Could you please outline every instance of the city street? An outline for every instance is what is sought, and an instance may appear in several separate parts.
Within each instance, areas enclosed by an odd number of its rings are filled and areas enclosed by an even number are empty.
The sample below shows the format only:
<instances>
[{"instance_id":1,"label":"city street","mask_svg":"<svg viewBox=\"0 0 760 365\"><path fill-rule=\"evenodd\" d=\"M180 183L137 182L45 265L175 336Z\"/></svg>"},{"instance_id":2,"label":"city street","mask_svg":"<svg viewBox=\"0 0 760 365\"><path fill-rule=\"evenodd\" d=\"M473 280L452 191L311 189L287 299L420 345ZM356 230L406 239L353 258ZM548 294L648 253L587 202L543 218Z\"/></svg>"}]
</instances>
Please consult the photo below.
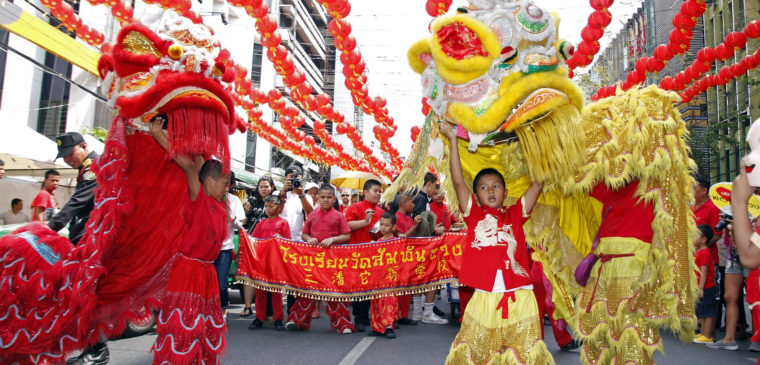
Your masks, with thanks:
<instances>
[{"instance_id":1,"label":"city street","mask_svg":"<svg viewBox=\"0 0 760 365\"><path fill-rule=\"evenodd\" d=\"M395 364L443 364L449 347L458 329L456 325L439 325L423 324L409 327L403 326L396 331L398 338L392 339L370 337L365 333L338 335L329 328L328 319L323 309L321 318L313 320L311 331L299 332L275 331L268 322L262 330L250 331L246 328L252 319L238 317L241 307L237 292L231 292L235 304L230 307L227 355L223 359L223 364L307 364L312 365L331 364L348 365ZM664 332L664 347L666 356L657 353L656 362L660 364L756 364L758 354L747 351L749 340L739 341L740 351L728 351L708 349L703 345L682 343L668 332ZM156 335L150 334L135 338L110 341L111 365L142 365L152 362L152 355L149 351ZM579 353L561 352L553 339L551 328L546 326L546 345L554 356L556 364L579 364ZM448 312L448 303L439 302L438 307Z\"/></svg>"}]
</instances>

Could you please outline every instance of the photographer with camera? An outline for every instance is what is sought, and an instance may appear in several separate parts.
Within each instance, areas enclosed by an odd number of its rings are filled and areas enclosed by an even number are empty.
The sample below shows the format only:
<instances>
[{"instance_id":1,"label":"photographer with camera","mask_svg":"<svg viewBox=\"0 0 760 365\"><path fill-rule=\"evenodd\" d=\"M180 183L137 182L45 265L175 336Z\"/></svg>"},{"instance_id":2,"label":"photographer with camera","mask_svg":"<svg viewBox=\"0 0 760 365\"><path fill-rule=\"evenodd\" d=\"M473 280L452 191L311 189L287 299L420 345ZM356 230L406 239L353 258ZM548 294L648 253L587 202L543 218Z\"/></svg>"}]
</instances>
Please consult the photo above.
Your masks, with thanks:
<instances>
[{"instance_id":1,"label":"photographer with camera","mask_svg":"<svg viewBox=\"0 0 760 365\"><path fill-rule=\"evenodd\" d=\"M280 216L288 221L291 232L291 238L297 241L301 241L301 234L305 219L313 210L313 201L311 197L303 192L304 184L302 177L302 169L296 165L291 165L285 169L285 182L283 188L279 193L281 200L285 202Z\"/></svg>"}]
</instances>

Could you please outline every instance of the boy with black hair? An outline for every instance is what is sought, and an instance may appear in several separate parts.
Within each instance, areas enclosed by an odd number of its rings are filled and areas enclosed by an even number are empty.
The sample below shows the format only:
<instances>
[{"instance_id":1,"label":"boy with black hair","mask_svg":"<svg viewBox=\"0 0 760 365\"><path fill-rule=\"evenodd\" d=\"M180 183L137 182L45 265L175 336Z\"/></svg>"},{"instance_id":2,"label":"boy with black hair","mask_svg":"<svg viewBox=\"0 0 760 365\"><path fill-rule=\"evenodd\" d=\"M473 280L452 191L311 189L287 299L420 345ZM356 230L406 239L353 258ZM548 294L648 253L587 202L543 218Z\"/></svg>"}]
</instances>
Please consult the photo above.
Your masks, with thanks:
<instances>
[{"instance_id":1,"label":"boy with black hair","mask_svg":"<svg viewBox=\"0 0 760 365\"><path fill-rule=\"evenodd\" d=\"M349 243L356 244L372 242L377 235L379 228L377 224L384 211L378 204L382 193L382 184L376 180L367 180L363 187L363 195L364 199L353 204L346 210L345 216L351 231ZM369 311L370 309L370 301L360 301L352 303L356 331L362 332L366 326L370 325Z\"/></svg>"},{"instance_id":2,"label":"boy with black hair","mask_svg":"<svg viewBox=\"0 0 760 365\"><path fill-rule=\"evenodd\" d=\"M701 224L697 228L700 233L694 243L696 252L694 257L696 268L699 301L696 306L695 313L701 324L701 333L697 334L693 341L695 343L713 343L712 334L718 313L716 300L717 292L717 288L714 282L715 271L713 257L707 245L711 243L713 236L713 228L706 224Z\"/></svg>"},{"instance_id":3,"label":"boy with black hair","mask_svg":"<svg viewBox=\"0 0 760 365\"><path fill-rule=\"evenodd\" d=\"M223 173L223 164L216 160L203 161L203 157L198 155L192 159L186 155L177 154L171 157L185 173L188 185L190 203L184 207L184 218L188 228L178 246L178 254L171 267L156 331L158 336L153 347L155 363L185 364L190 363L219 363L226 346L225 336L226 324L221 310L216 272L213 262L221 250L222 242L228 233L226 210L224 201L229 188L230 176ZM163 118L157 117L150 123L150 133L167 153L171 153L170 143L162 128Z\"/></svg>"},{"instance_id":4,"label":"boy with black hair","mask_svg":"<svg viewBox=\"0 0 760 365\"><path fill-rule=\"evenodd\" d=\"M304 241L310 244L322 246L326 249L333 245L348 243L350 236L350 230L345 217L338 211L334 209L333 204L336 198L334 189L328 184L324 184L318 188L318 206L306 219L301 236ZM298 296L295 303L291 308L286 327L289 331L309 329L313 313L317 301ZM348 302L327 301L327 312L330 318L330 325L338 334L346 334L356 332L351 322Z\"/></svg>"},{"instance_id":5,"label":"boy with black hair","mask_svg":"<svg viewBox=\"0 0 760 365\"><path fill-rule=\"evenodd\" d=\"M477 289L464 312L460 330L452 344L446 363L461 363L474 362L473 357L477 357L479 363L523 363L540 364L553 363L552 357L541 338L541 322L531 280L527 272L529 265L523 225L529 217L543 188L543 184L534 182L516 203L507 208L503 206L507 191L503 176L497 170L488 168L480 171L473 181L474 194L470 192L463 176L459 154L456 130L449 123L441 123L441 133L450 140L450 167L451 177L463 216L468 227L467 244L464 250L459 280L463 284ZM486 342L482 340L483 332L492 334Z\"/></svg>"},{"instance_id":6,"label":"boy with black hair","mask_svg":"<svg viewBox=\"0 0 760 365\"><path fill-rule=\"evenodd\" d=\"M33 200L30 206L32 211L32 221L46 221L56 213L60 208L54 193L60 182L60 173L54 169L50 169L45 172L44 179L42 183L42 188Z\"/></svg>"},{"instance_id":7,"label":"boy with black hair","mask_svg":"<svg viewBox=\"0 0 760 365\"><path fill-rule=\"evenodd\" d=\"M267 218L260 221L253 230L252 237L259 239L264 239L276 236L287 239L291 239L291 231L288 222L280 216L283 209L283 204L280 197L276 195L269 195L264 200L264 210ZM267 310L267 292L261 289L255 288L255 295L256 299L255 306L256 317L248 327L249 330L255 330L263 327L263 322L266 318ZM275 330L284 330L283 319L284 319L282 299L282 294L279 292L271 292L271 303Z\"/></svg>"}]
</instances>

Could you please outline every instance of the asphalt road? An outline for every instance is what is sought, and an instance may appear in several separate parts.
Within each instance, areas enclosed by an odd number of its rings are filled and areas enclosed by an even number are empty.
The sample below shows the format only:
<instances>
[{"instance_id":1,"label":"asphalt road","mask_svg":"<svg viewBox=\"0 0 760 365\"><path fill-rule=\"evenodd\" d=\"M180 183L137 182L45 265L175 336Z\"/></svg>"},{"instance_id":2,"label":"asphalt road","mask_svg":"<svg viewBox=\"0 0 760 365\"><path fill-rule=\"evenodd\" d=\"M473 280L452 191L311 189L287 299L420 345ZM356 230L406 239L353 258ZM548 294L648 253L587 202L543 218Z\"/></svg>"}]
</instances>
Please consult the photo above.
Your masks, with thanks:
<instances>
[{"instance_id":1,"label":"asphalt road","mask_svg":"<svg viewBox=\"0 0 760 365\"><path fill-rule=\"evenodd\" d=\"M242 307L238 304L233 304L230 310L227 340L228 348L223 360L223 364L298 364L319 365L323 364L360 365L443 364L449 347L459 328L455 324L444 325L421 324L417 326L403 326L396 331L398 338L392 339L369 337L364 333L340 335L331 330L324 309L321 317L314 320L310 331L300 332L275 331L268 322L263 329L252 331L247 330L250 319L241 318L237 315ZM747 351L749 340L739 341L740 351L713 350L697 344L683 344L668 332L663 332L665 356L658 353L655 360L659 364L757 364L758 354ZM150 364L152 360L150 349L156 336L149 334L135 338L115 340L108 343L111 354L111 365L138 365ZM560 351L553 338L551 328L546 326L546 344L554 356L556 364L580 364L578 353ZM444 302L439 302L439 307L448 313L450 307ZM236 292L231 299L239 302Z\"/></svg>"}]
</instances>

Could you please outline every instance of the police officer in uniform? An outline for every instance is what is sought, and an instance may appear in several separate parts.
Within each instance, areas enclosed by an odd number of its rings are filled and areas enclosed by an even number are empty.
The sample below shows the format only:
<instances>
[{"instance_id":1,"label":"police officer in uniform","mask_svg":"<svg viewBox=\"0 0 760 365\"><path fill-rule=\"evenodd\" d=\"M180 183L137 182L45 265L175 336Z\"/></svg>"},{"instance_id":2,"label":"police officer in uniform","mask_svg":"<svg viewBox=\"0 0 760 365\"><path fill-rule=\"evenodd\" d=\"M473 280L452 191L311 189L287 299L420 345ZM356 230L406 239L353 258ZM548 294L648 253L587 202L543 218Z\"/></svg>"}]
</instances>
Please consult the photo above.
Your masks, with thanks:
<instances>
[{"instance_id":1,"label":"police officer in uniform","mask_svg":"<svg viewBox=\"0 0 760 365\"><path fill-rule=\"evenodd\" d=\"M73 195L60 211L49 220L48 225L53 230L58 231L69 224L69 239L73 245L77 245L84 234L86 225L94 205L94 195L97 184L94 172L90 170L92 165L99 157L97 153L88 151L87 144L80 133L74 132L68 132L57 137L58 153L57 158L63 158L65 163L71 167L79 170L77 178L77 185ZM67 364L88 365L98 365L107 364L110 356L105 342L99 342L89 348L80 355L67 361Z\"/></svg>"},{"instance_id":2,"label":"police officer in uniform","mask_svg":"<svg viewBox=\"0 0 760 365\"><path fill-rule=\"evenodd\" d=\"M92 163L99 158L98 153L87 151L87 144L80 133L74 132L68 132L57 137L56 141L58 145L58 154L56 158L63 158L65 163L71 167L79 170L77 178L77 186L71 198L59 212L50 219L48 225L53 230L58 231L69 224L69 238L72 244L76 245L84 234L84 229L94 205L94 193L97 186L95 175L91 170Z\"/></svg>"}]
</instances>

